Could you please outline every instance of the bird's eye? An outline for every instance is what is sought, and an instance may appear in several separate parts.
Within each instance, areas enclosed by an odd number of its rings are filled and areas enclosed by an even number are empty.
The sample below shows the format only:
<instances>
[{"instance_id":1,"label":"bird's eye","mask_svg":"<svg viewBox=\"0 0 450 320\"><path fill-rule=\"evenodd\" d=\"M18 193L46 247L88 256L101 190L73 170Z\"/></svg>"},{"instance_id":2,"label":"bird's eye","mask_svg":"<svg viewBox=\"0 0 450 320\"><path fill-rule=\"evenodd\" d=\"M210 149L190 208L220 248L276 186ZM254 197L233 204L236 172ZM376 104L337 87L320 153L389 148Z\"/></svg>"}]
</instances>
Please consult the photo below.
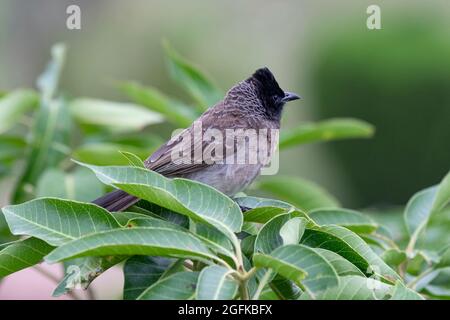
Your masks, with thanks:
<instances>
[{"instance_id":1,"label":"bird's eye","mask_svg":"<svg viewBox=\"0 0 450 320\"><path fill-rule=\"evenodd\" d=\"M272 98L273 102L277 102L278 98L275 94L273 97L272 95Z\"/></svg>"}]
</instances>

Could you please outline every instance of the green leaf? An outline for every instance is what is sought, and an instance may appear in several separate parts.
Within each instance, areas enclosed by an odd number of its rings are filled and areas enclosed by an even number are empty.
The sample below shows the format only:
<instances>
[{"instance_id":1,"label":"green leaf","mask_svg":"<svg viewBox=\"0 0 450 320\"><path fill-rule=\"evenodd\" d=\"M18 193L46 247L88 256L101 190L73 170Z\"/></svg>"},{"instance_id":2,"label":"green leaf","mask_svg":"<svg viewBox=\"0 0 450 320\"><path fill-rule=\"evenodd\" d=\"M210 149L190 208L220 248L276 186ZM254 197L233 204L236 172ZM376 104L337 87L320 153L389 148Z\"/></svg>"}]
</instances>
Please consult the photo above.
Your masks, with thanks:
<instances>
[{"instance_id":1,"label":"green leaf","mask_svg":"<svg viewBox=\"0 0 450 320\"><path fill-rule=\"evenodd\" d=\"M392 295L390 299L391 300L424 300L424 299L421 295L414 291L406 287L401 281L397 281L393 289Z\"/></svg>"},{"instance_id":2,"label":"green leaf","mask_svg":"<svg viewBox=\"0 0 450 320\"><path fill-rule=\"evenodd\" d=\"M181 231L186 231L188 230L176 224L163 219L150 216L146 216L144 215L131 212L117 212L113 215L122 225L128 228L137 227L157 227L164 228L173 229Z\"/></svg>"},{"instance_id":3,"label":"green leaf","mask_svg":"<svg viewBox=\"0 0 450 320\"><path fill-rule=\"evenodd\" d=\"M223 98L223 94L199 69L195 67L189 62L183 58L170 46L168 42L164 42L164 47L166 55L168 59L168 65L171 77L184 89L189 93L199 106L201 110L204 110L218 102Z\"/></svg>"},{"instance_id":4,"label":"green leaf","mask_svg":"<svg viewBox=\"0 0 450 320\"><path fill-rule=\"evenodd\" d=\"M392 267L396 267L406 261L407 257L406 253L405 252L398 249L389 249L385 251L384 251L381 257L388 265Z\"/></svg>"},{"instance_id":5,"label":"green leaf","mask_svg":"<svg viewBox=\"0 0 450 320\"><path fill-rule=\"evenodd\" d=\"M244 221L248 222L265 223L274 217L280 214L289 212L290 211L293 215L302 216L306 218L305 214L299 211L294 214L295 208L291 205L287 203L282 201L264 198L246 196L244 197L238 197L234 199L241 207L245 208L250 209L244 213Z\"/></svg>"},{"instance_id":6,"label":"green leaf","mask_svg":"<svg viewBox=\"0 0 450 320\"><path fill-rule=\"evenodd\" d=\"M280 234L281 227L290 220L291 216L288 214L282 214L273 218L262 227L256 238L255 243L255 247L254 252L260 252L268 254L277 248L283 245L283 239Z\"/></svg>"},{"instance_id":7,"label":"green leaf","mask_svg":"<svg viewBox=\"0 0 450 320\"><path fill-rule=\"evenodd\" d=\"M232 278L230 274L234 271L221 266L215 265L204 268L200 273L198 280L196 294L196 300L229 300L233 298L236 294L238 286L236 280Z\"/></svg>"},{"instance_id":8,"label":"green leaf","mask_svg":"<svg viewBox=\"0 0 450 320\"><path fill-rule=\"evenodd\" d=\"M162 115L137 105L128 103L121 103L89 98L81 98L73 100L70 104L70 111L77 121L83 124L99 126L104 127L112 131L132 131L139 130L148 125L159 123L163 121Z\"/></svg>"},{"instance_id":9,"label":"green leaf","mask_svg":"<svg viewBox=\"0 0 450 320\"><path fill-rule=\"evenodd\" d=\"M381 300L385 299L392 287L375 279L356 276L346 276L340 278L340 282L338 286L329 288L318 295L315 298L319 300ZM313 298L309 293L303 293L299 300L309 300Z\"/></svg>"},{"instance_id":10,"label":"green leaf","mask_svg":"<svg viewBox=\"0 0 450 320\"><path fill-rule=\"evenodd\" d=\"M419 234L423 229L427 223L430 216L433 205L434 200L437 192L438 187L431 187L415 194L409 201L405 209L404 217L408 232L412 238L413 237L417 238Z\"/></svg>"},{"instance_id":11,"label":"green leaf","mask_svg":"<svg viewBox=\"0 0 450 320\"><path fill-rule=\"evenodd\" d=\"M360 276L364 276L364 273L359 270L355 265L338 254L332 251L320 248L315 248L313 249L326 259L333 267L336 271L339 276L356 275Z\"/></svg>"},{"instance_id":12,"label":"green leaf","mask_svg":"<svg viewBox=\"0 0 450 320\"><path fill-rule=\"evenodd\" d=\"M266 223L274 217L284 213L287 213L288 211L289 210L277 207L259 207L250 210L244 213L244 222Z\"/></svg>"},{"instance_id":13,"label":"green leaf","mask_svg":"<svg viewBox=\"0 0 450 320\"><path fill-rule=\"evenodd\" d=\"M270 268L282 276L292 281L309 292L313 295L329 287L338 285L339 281L336 272L325 258L311 248L301 245L288 245L277 248L269 254L254 253L253 259L254 265L258 267Z\"/></svg>"},{"instance_id":14,"label":"green leaf","mask_svg":"<svg viewBox=\"0 0 450 320\"><path fill-rule=\"evenodd\" d=\"M320 208L329 207L338 207L339 205L338 201L324 189L312 182L296 177L286 177L278 176L265 179L257 183L256 187L261 190L272 194L283 200L292 204L304 211L308 211Z\"/></svg>"},{"instance_id":15,"label":"green leaf","mask_svg":"<svg viewBox=\"0 0 450 320\"><path fill-rule=\"evenodd\" d=\"M321 248L333 251L349 261L360 269L364 273L368 275L373 273L391 282L400 278L397 273L393 270L376 254L372 250L357 234L343 227L332 225L306 229L301 242L306 245L313 247Z\"/></svg>"},{"instance_id":16,"label":"green leaf","mask_svg":"<svg viewBox=\"0 0 450 320\"><path fill-rule=\"evenodd\" d=\"M197 280L199 276L198 272L180 272L174 274L155 283L146 289L137 299L140 300L184 300L193 299L195 295Z\"/></svg>"},{"instance_id":17,"label":"green leaf","mask_svg":"<svg viewBox=\"0 0 450 320\"><path fill-rule=\"evenodd\" d=\"M286 209L290 209L294 207L288 203L278 200L271 199L258 197L248 196L244 196L242 197L237 197L233 199L241 206L250 209L263 208L267 207L270 208L272 207Z\"/></svg>"},{"instance_id":18,"label":"green leaf","mask_svg":"<svg viewBox=\"0 0 450 320\"><path fill-rule=\"evenodd\" d=\"M96 165L128 165L129 162L120 152L129 152L135 154L140 158L147 158L156 147L148 148L143 148L127 145L108 143L88 143L80 146L73 151L73 157L79 161L81 161Z\"/></svg>"},{"instance_id":19,"label":"green leaf","mask_svg":"<svg viewBox=\"0 0 450 320\"><path fill-rule=\"evenodd\" d=\"M54 246L58 246L88 234L116 228L120 226L111 214L106 210L93 204L83 203L75 201L56 199L58 198L40 198L22 204L6 206L2 209L12 233L16 235L30 235L40 239Z\"/></svg>"},{"instance_id":20,"label":"green leaf","mask_svg":"<svg viewBox=\"0 0 450 320\"><path fill-rule=\"evenodd\" d=\"M440 183L439 186L436 196L433 203L432 212L437 212L443 209L450 201L450 172L447 173L447 174Z\"/></svg>"},{"instance_id":21,"label":"green leaf","mask_svg":"<svg viewBox=\"0 0 450 320\"><path fill-rule=\"evenodd\" d=\"M294 217L286 222L280 229L279 233L282 239L283 245L292 244L298 244L303 235L307 222L307 220L303 218L298 217Z\"/></svg>"},{"instance_id":22,"label":"green leaf","mask_svg":"<svg viewBox=\"0 0 450 320\"><path fill-rule=\"evenodd\" d=\"M52 263L64 260L86 256L130 255L144 255L176 257L203 258L215 258L201 241L192 235L188 233L172 229L151 227L143 228L116 229L100 232L82 237L58 247L44 258L47 262Z\"/></svg>"},{"instance_id":23,"label":"green leaf","mask_svg":"<svg viewBox=\"0 0 450 320\"><path fill-rule=\"evenodd\" d=\"M223 254L234 259L235 259L235 255L233 251L233 247L232 244L225 234L222 233L213 227L205 224L197 223L199 224L195 224L195 234L205 242L214 252L218 253Z\"/></svg>"},{"instance_id":24,"label":"green leaf","mask_svg":"<svg viewBox=\"0 0 450 320\"><path fill-rule=\"evenodd\" d=\"M130 166L134 166L142 168L145 168L145 165L141 158L135 154L131 153L132 152L121 151L120 152L128 161Z\"/></svg>"},{"instance_id":25,"label":"green leaf","mask_svg":"<svg viewBox=\"0 0 450 320\"><path fill-rule=\"evenodd\" d=\"M134 102L147 108L155 111L165 116L166 119L172 123L183 128L189 126L200 115L193 108L166 96L156 89L152 87L146 87L134 82L124 82L121 86L122 91L130 97Z\"/></svg>"},{"instance_id":26,"label":"green leaf","mask_svg":"<svg viewBox=\"0 0 450 320\"><path fill-rule=\"evenodd\" d=\"M408 254L412 254L415 245L421 233L426 227L431 217L436 213L443 209L450 200L450 171L443 179L439 185L425 189L415 194L409 201L405 209L404 216L406 226L410 236L410 240L406 250Z\"/></svg>"},{"instance_id":27,"label":"green leaf","mask_svg":"<svg viewBox=\"0 0 450 320\"><path fill-rule=\"evenodd\" d=\"M19 89L7 94L0 98L0 135L6 131L16 124L22 117L24 113L28 112L36 106L38 102L38 96L34 91L28 90Z\"/></svg>"},{"instance_id":28,"label":"green leaf","mask_svg":"<svg viewBox=\"0 0 450 320\"><path fill-rule=\"evenodd\" d=\"M124 268L124 279L125 277L124 285L123 298L127 300L134 300L146 289L159 280L169 266L174 263L174 260L160 257L140 256L134 256L126 261Z\"/></svg>"},{"instance_id":29,"label":"green leaf","mask_svg":"<svg viewBox=\"0 0 450 320\"><path fill-rule=\"evenodd\" d=\"M248 257L251 257L253 254L255 245L256 237L258 236L254 235L250 235L241 240L241 249L244 254Z\"/></svg>"},{"instance_id":30,"label":"green leaf","mask_svg":"<svg viewBox=\"0 0 450 320\"><path fill-rule=\"evenodd\" d=\"M7 246L0 250L0 279L8 275L36 264L40 262L46 254L47 254L54 248L45 242L35 238L27 238L29 239L19 240L11 243Z\"/></svg>"},{"instance_id":31,"label":"green leaf","mask_svg":"<svg viewBox=\"0 0 450 320\"><path fill-rule=\"evenodd\" d=\"M276 275L272 281L270 283L269 287L275 292L277 296L283 300L294 300L298 298L302 292L300 288L295 284L291 281L285 278L278 275ZM259 298L264 300L264 296Z\"/></svg>"},{"instance_id":32,"label":"green leaf","mask_svg":"<svg viewBox=\"0 0 450 320\"><path fill-rule=\"evenodd\" d=\"M332 208L328 209L320 209L309 212L309 217L319 225L340 225L345 227L357 233L371 233L378 228L378 224L368 217L356 211L346 209L336 208L337 209Z\"/></svg>"},{"instance_id":33,"label":"green leaf","mask_svg":"<svg viewBox=\"0 0 450 320\"><path fill-rule=\"evenodd\" d=\"M367 122L355 119L347 118L336 118L323 121L316 123L308 123L300 125L298 127L288 130L283 131L281 135L279 144L280 150L286 148L298 145L315 142L336 140L352 138L368 138L373 136L374 132L374 127Z\"/></svg>"},{"instance_id":34,"label":"green leaf","mask_svg":"<svg viewBox=\"0 0 450 320\"><path fill-rule=\"evenodd\" d=\"M86 202L91 201L100 196L104 193L103 186L92 173L84 168L78 168L70 173L66 173L59 169L53 168L45 171L39 179L36 189L36 197L49 197L62 198Z\"/></svg>"},{"instance_id":35,"label":"green leaf","mask_svg":"<svg viewBox=\"0 0 450 320\"><path fill-rule=\"evenodd\" d=\"M40 90L41 96L41 100L39 108L34 117L33 127L30 138L25 163L25 167L20 178L17 181L13 194L13 203L19 203L31 198L34 192L33 188L42 172L47 168L57 166L61 160L65 158L69 150L67 146L70 139L70 130L71 124L70 117L65 104L65 100L61 98L55 98L58 83L65 58L65 47L59 44L52 47L52 59L44 72L40 77L37 84Z\"/></svg>"},{"instance_id":36,"label":"green leaf","mask_svg":"<svg viewBox=\"0 0 450 320\"><path fill-rule=\"evenodd\" d=\"M440 255L440 257L439 262L436 264L435 268L438 269L450 267L450 246L445 249L444 249Z\"/></svg>"},{"instance_id":37,"label":"green leaf","mask_svg":"<svg viewBox=\"0 0 450 320\"><path fill-rule=\"evenodd\" d=\"M185 215L195 220L209 224L213 226L226 235L236 244L236 240L234 232L240 232L243 222L243 216L238 206L235 202L218 191L211 187L200 183L185 179L169 179L155 172L141 168L131 167L105 167L93 166L79 163L94 171L99 179L104 183L114 186L140 198L151 202L168 209Z\"/></svg>"}]
</instances>

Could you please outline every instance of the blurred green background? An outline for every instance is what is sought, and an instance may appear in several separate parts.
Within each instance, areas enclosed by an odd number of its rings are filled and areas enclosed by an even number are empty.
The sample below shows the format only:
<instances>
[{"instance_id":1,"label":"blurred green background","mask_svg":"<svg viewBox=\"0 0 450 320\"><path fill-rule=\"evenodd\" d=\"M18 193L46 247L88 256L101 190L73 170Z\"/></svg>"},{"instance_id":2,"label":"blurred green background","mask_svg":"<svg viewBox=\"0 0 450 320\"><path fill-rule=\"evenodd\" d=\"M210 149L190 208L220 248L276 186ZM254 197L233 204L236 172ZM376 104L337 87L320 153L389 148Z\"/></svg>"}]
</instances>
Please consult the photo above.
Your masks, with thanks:
<instances>
[{"instance_id":1,"label":"blurred green background","mask_svg":"<svg viewBox=\"0 0 450 320\"><path fill-rule=\"evenodd\" d=\"M338 117L350 117L364 120L376 126L376 135L371 139L335 141L292 148L282 153L279 175L302 177L319 184L336 197L346 208L369 208L373 213L404 204L415 192L438 183L450 168L450 2L446 0L416 1L376 1L381 8L382 30L368 30L366 26L367 8L374 1L348 0L211 1L207 0L180 1L120 0L0 0L0 92L8 92L18 88L36 88L36 81L47 63L51 46L61 41L68 46L67 57L59 87L67 99L83 97L128 102L133 99L118 87L124 81L134 81L156 88L173 98L195 105L191 96L170 78L162 43L164 38L180 54L200 67L224 92L238 81L246 78L258 67L267 66L274 72L282 88L302 94L303 100L286 106L282 128L293 128L302 123ZM70 147L80 147L74 155L88 162L98 162L115 152L114 162L124 160L117 152L117 146L124 146L143 157L161 142L162 137L169 137L174 127L166 124L153 124L140 131L125 134L100 131L84 123L81 130L70 136ZM19 173L4 175L12 164L20 163L21 156L0 161L0 207L8 203ZM76 190L70 198L87 201L105 191L96 179L77 169L68 176L77 181L88 181L91 190ZM38 196L51 194L69 197L53 182L66 179L60 172L45 172L33 193ZM66 7L75 3L81 7L81 30L67 30L66 25ZM14 135L25 135L33 119L24 117ZM63 161L62 168L67 171L74 169L72 164ZM6 241L8 236L0 227L0 239ZM92 148L96 149L96 160L92 156ZM45 187L53 184L55 190Z\"/></svg>"}]
</instances>

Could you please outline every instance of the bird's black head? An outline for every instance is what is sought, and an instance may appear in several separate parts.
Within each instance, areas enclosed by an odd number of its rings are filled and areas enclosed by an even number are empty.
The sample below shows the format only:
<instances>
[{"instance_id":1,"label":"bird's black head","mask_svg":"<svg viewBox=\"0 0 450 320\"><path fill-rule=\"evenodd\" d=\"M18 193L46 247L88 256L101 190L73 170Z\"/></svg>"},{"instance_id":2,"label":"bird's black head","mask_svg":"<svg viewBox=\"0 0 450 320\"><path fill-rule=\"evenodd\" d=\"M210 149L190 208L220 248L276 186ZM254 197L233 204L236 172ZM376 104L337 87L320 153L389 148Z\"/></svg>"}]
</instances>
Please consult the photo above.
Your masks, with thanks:
<instances>
[{"instance_id":1,"label":"bird's black head","mask_svg":"<svg viewBox=\"0 0 450 320\"><path fill-rule=\"evenodd\" d=\"M274 76L270 70L266 67L256 70L255 73L249 78L255 85L257 89L257 93L259 98L262 102L269 116L279 119L282 109L286 102L294 100L300 99L300 97L293 93L283 91L279 86Z\"/></svg>"}]
</instances>

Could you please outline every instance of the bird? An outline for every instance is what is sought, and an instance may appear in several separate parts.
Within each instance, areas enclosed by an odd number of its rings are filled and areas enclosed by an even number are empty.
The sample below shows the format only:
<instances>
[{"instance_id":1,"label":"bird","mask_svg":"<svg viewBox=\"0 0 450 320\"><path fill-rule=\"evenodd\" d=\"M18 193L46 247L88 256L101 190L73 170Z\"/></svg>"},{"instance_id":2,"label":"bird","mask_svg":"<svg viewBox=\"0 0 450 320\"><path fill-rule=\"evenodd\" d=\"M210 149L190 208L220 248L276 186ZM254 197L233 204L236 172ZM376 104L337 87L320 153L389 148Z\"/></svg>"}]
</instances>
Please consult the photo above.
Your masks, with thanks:
<instances>
[{"instance_id":1,"label":"bird","mask_svg":"<svg viewBox=\"0 0 450 320\"><path fill-rule=\"evenodd\" d=\"M262 168L269 162L278 141L277 136L274 138L273 132L278 132L283 108L287 102L300 99L299 95L281 89L273 74L266 66L258 69L248 78L234 85L225 95L223 99L208 109L189 127L162 145L143 162L146 168L169 178L185 178L204 183L231 197L245 189L259 175ZM121 190L115 190L96 199L93 203L104 208L110 212L123 211L135 204L140 199ZM262 145L258 144L250 147L250 135L244 135L244 139L237 140L235 132L263 133L260 137L267 139L266 148L261 153ZM217 133L214 139L196 139L198 132L202 138L209 132ZM251 152L260 152L263 156L257 157L256 161L250 161ZM231 132L235 134L232 141L227 139ZM235 158L244 150L240 162ZM193 155L201 155L198 159ZM221 139L216 137L222 135Z\"/></svg>"}]
</instances>

